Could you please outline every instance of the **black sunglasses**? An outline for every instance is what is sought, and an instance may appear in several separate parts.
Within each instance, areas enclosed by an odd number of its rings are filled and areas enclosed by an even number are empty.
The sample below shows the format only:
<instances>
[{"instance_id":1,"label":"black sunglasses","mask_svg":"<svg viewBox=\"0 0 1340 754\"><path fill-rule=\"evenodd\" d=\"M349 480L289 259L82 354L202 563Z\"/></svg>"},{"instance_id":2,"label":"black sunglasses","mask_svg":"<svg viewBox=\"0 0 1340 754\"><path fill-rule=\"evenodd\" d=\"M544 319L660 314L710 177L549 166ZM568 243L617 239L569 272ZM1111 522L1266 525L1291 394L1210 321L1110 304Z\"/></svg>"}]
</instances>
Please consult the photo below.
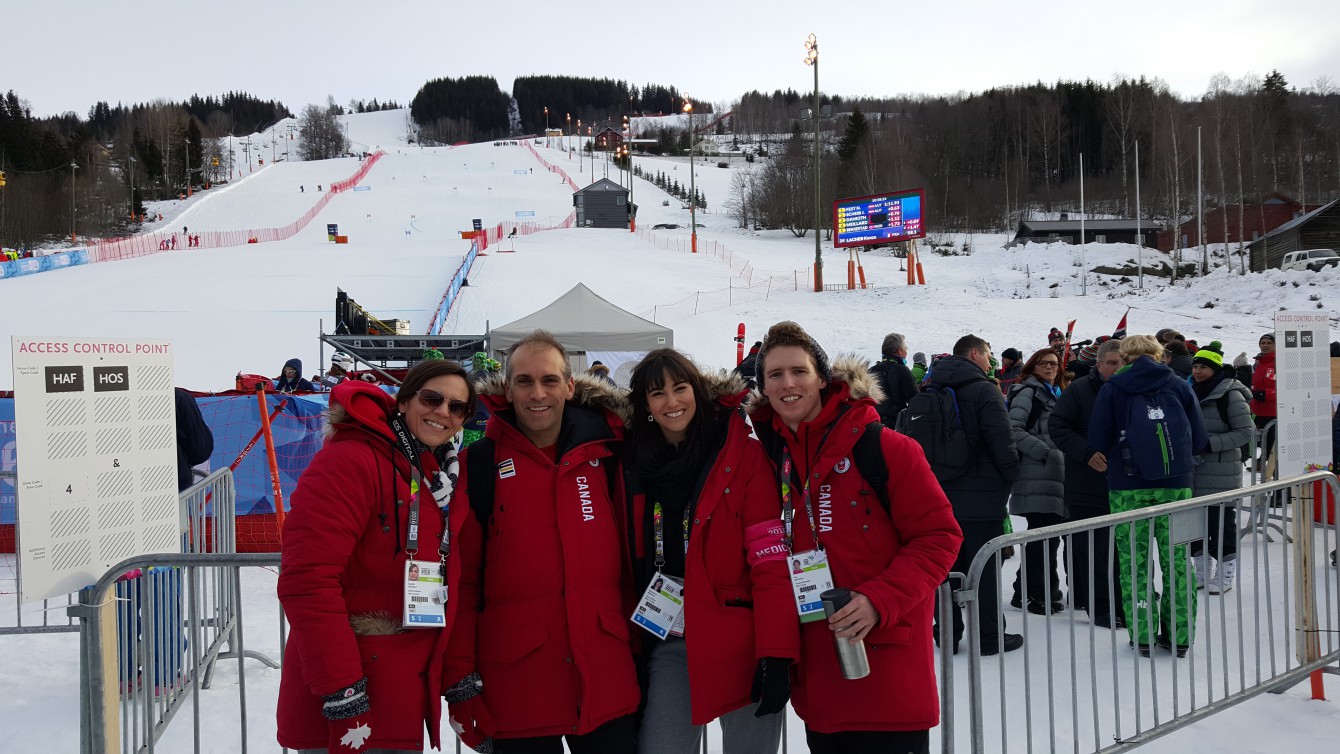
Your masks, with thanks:
<instances>
[{"instance_id":1,"label":"black sunglasses","mask_svg":"<svg viewBox=\"0 0 1340 754\"><path fill-rule=\"evenodd\" d=\"M417 398L423 405L431 410L435 410L447 402L449 414L458 419L464 420L470 416L469 404L465 401L453 400L449 401L441 394L431 389L423 388L416 393Z\"/></svg>"}]
</instances>

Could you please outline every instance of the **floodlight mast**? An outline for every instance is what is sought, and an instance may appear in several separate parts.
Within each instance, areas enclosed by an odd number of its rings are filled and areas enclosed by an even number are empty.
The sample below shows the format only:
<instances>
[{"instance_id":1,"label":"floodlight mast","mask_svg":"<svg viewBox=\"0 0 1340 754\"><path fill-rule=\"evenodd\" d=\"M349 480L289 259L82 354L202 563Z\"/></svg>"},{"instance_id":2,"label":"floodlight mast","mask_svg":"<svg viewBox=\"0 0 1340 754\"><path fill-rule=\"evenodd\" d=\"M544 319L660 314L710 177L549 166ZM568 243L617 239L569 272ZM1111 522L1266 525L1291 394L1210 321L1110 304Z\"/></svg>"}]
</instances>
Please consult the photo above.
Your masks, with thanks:
<instances>
[{"instance_id":1,"label":"floodlight mast","mask_svg":"<svg viewBox=\"0 0 1340 754\"><path fill-rule=\"evenodd\" d=\"M804 59L805 64L812 67L814 71L814 101L812 113L815 126L814 167L815 176L814 207L815 257L814 270L814 291L819 292L823 291L823 286L820 229L821 225L821 193L820 169L821 163L820 140L818 62L819 56L817 40L814 34L810 34L804 44L806 55Z\"/></svg>"}]
</instances>

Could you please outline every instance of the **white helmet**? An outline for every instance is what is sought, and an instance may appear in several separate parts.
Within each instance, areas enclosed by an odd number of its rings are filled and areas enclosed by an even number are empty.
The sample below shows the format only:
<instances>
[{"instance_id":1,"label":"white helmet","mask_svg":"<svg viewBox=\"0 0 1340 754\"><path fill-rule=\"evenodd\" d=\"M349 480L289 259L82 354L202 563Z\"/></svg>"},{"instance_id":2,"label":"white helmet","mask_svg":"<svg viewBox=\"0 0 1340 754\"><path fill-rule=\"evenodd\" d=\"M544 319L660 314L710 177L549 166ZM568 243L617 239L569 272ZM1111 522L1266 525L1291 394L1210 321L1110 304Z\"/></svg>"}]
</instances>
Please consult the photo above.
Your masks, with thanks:
<instances>
[{"instance_id":1,"label":"white helmet","mask_svg":"<svg viewBox=\"0 0 1340 754\"><path fill-rule=\"evenodd\" d=\"M350 355L342 351L338 351L333 354L331 362L334 365L338 365L346 369L351 368L354 364L354 360Z\"/></svg>"}]
</instances>

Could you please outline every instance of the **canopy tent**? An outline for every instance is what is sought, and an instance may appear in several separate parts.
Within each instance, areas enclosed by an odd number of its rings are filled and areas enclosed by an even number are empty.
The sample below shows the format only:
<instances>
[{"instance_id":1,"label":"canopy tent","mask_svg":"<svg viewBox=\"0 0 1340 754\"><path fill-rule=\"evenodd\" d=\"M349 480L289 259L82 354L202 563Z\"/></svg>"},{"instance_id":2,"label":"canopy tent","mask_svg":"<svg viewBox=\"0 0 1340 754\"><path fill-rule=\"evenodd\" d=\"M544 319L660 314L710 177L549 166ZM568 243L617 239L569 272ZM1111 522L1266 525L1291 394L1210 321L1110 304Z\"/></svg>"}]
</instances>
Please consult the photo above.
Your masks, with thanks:
<instances>
[{"instance_id":1,"label":"canopy tent","mask_svg":"<svg viewBox=\"0 0 1340 754\"><path fill-rule=\"evenodd\" d=\"M618 382L626 385L626 379L619 379L621 365L630 365L647 352L659 348L673 347L673 331L669 328L650 322L616 306L579 283L548 306L505 325L492 329L489 335L489 345L499 358L511 345L537 329L543 329L553 334L568 351L575 371L582 371L593 360L600 360L608 366Z\"/></svg>"}]
</instances>

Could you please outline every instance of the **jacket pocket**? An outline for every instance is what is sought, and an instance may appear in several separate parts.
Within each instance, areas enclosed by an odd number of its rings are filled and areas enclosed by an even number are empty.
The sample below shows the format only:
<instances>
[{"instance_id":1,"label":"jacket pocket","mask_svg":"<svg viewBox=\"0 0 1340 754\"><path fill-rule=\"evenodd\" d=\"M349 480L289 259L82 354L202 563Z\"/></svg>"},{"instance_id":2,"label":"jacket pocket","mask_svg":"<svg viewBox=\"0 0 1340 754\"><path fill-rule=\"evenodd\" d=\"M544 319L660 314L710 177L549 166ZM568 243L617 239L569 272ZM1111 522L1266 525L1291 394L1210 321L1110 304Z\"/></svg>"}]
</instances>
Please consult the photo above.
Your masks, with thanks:
<instances>
[{"instance_id":1,"label":"jacket pocket","mask_svg":"<svg viewBox=\"0 0 1340 754\"><path fill-rule=\"evenodd\" d=\"M543 646L548 638L548 631L543 622L536 620L523 620L509 628L481 636L479 640L479 656L481 661L497 663L509 663L517 661Z\"/></svg>"},{"instance_id":2,"label":"jacket pocket","mask_svg":"<svg viewBox=\"0 0 1340 754\"><path fill-rule=\"evenodd\" d=\"M753 607L753 601L751 593L747 590L733 587L722 587L714 590L718 602L722 607L737 608L744 608L748 609Z\"/></svg>"},{"instance_id":3,"label":"jacket pocket","mask_svg":"<svg viewBox=\"0 0 1340 754\"><path fill-rule=\"evenodd\" d=\"M908 623L898 623L891 626L881 626L874 629L866 636L865 641L870 644L877 645L905 645L911 642L913 634L913 627Z\"/></svg>"}]
</instances>

